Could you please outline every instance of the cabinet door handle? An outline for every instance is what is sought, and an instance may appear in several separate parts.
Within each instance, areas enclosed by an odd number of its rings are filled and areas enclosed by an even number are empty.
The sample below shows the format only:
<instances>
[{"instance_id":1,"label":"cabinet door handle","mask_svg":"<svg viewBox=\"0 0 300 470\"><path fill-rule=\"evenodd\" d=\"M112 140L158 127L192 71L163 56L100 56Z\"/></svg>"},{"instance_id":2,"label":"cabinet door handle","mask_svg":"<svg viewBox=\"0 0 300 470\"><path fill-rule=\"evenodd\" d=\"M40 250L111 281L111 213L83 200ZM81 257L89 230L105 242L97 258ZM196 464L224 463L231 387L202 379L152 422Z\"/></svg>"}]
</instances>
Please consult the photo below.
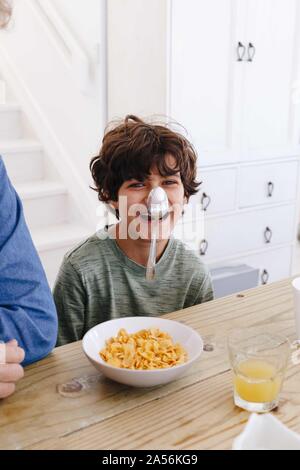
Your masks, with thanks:
<instances>
[{"instance_id":1,"label":"cabinet door handle","mask_svg":"<svg viewBox=\"0 0 300 470\"><path fill-rule=\"evenodd\" d=\"M211 197L209 196L204 192L201 199L202 208L205 212L206 211L211 202Z\"/></svg>"},{"instance_id":2,"label":"cabinet door handle","mask_svg":"<svg viewBox=\"0 0 300 470\"><path fill-rule=\"evenodd\" d=\"M246 47L243 44L243 43L239 41L238 43L237 50L237 61L243 61L244 56L246 51Z\"/></svg>"},{"instance_id":3,"label":"cabinet door handle","mask_svg":"<svg viewBox=\"0 0 300 470\"><path fill-rule=\"evenodd\" d=\"M250 42L248 44L248 57L247 61L250 62L252 62L256 52L256 49L254 45Z\"/></svg>"},{"instance_id":4,"label":"cabinet door handle","mask_svg":"<svg viewBox=\"0 0 300 470\"><path fill-rule=\"evenodd\" d=\"M267 270L265 268L262 272L261 277L261 279L262 285L268 284L267 283L269 279L269 274Z\"/></svg>"},{"instance_id":5,"label":"cabinet door handle","mask_svg":"<svg viewBox=\"0 0 300 470\"><path fill-rule=\"evenodd\" d=\"M203 239L200 243L200 255L205 255L208 247L208 243L206 239Z\"/></svg>"},{"instance_id":6,"label":"cabinet door handle","mask_svg":"<svg viewBox=\"0 0 300 470\"><path fill-rule=\"evenodd\" d=\"M270 181L269 183L268 181L268 197L272 197L274 189L274 183Z\"/></svg>"},{"instance_id":7,"label":"cabinet door handle","mask_svg":"<svg viewBox=\"0 0 300 470\"><path fill-rule=\"evenodd\" d=\"M267 226L264 232L265 243L270 243L272 238L273 233L271 229L268 227Z\"/></svg>"}]
</instances>

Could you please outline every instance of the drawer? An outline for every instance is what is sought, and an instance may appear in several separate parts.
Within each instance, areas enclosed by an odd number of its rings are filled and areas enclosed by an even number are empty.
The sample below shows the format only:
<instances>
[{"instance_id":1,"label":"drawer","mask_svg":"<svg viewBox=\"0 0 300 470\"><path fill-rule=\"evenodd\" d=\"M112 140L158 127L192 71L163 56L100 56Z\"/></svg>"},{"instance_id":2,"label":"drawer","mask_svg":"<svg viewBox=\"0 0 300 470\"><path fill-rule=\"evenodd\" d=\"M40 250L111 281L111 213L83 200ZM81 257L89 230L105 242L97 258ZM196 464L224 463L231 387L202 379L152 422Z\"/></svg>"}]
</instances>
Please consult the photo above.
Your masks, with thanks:
<instances>
[{"instance_id":1,"label":"drawer","mask_svg":"<svg viewBox=\"0 0 300 470\"><path fill-rule=\"evenodd\" d=\"M263 249L271 250L274 245L285 244L291 243L293 238L295 208L293 204L285 206L255 211L240 213L231 216L211 218L205 221L204 228L204 237L198 248L204 259L227 258L242 252Z\"/></svg>"},{"instance_id":2,"label":"drawer","mask_svg":"<svg viewBox=\"0 0 300 470\"><path fill-rule=\"evenodd\" d=\"M209 215L235 210L236 178L236 169L228 169L213 171L203 171L198 168L198 181L202 181L200 188L198 193L190 198L189 204L186 211L186 218L192 219L197 216L198 212L203 210Z\"/></svg>"},{"instance_id":3,"label":"drawer","mask_svg":"<svg viewBox=\"0 0 300 470\"><path fill-rule=\"evenodd\" d=\"M298 162L286 162L288 163L271 164L255 166L246 166L241 168L240 176L239 207L249 207L255 205L290 201L296 199L297 193L297 182Z\"/></svg>"},{"instance_id":4,"label":"drawer","mask_svg":"<svg viewBox=\"0 0 300 470\"><path fill-rule=\"evenodd\" d=\"M285 278L289 277L291 274L291 268L292 250L291 246L287 246L276 250L273 250L253 255L242 257L234 261L240 264L245 263L250 266L254 268L258 268L260 271L259 280L260 284L266 284L272 282L278 281Z\"/></svg>"}]
</instances>

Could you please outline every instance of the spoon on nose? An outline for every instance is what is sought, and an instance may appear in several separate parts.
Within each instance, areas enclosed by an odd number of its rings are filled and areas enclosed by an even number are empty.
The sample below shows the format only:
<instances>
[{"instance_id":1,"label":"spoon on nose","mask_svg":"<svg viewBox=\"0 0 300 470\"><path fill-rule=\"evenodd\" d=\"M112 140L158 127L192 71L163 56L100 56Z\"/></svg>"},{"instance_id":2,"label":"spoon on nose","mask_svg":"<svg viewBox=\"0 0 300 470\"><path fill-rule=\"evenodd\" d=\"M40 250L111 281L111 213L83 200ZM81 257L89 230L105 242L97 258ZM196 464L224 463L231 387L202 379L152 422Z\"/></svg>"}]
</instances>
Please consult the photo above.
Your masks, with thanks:
<instances>
[{"instance_id":1,"label":"spoon on nose","mask_svg":"<svg viewBox=\"0 0 300 470\"><path fill-rule=\"evenodd\" d=\"M141 216L143 219L151 222L151 241L148 260L146 270L146 279L150 281L155 278L155 274L157 239L157 231L159 222L164 219L168 217L169 213L169 208L168 197L165 191L160 187L156 187L150 191L147 200L147 213L141 214Z\"/></svg>"}]
</instances>

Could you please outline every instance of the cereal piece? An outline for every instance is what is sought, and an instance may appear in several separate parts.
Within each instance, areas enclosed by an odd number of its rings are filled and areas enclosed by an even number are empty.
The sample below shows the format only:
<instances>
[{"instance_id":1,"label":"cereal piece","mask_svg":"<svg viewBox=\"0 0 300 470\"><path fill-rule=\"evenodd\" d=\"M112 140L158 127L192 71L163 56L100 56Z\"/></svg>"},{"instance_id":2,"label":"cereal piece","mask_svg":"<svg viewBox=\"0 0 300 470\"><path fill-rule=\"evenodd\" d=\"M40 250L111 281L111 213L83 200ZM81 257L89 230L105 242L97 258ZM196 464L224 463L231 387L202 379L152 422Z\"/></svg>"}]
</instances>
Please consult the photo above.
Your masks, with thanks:
<instances>
[{"instance_id":1,"label":"cereal piece","mask_svg":"<svg viewBox=\"0 0 300 470\"><path fill-rule=\"evenodd\" d=\"M156 328L152 328L148 330L144 329L129 335L125 329L120 329L116 337L109 338L106 342L106 347L98 353L101 358L110 365L116 367L137 370L150 370L172 367L187 362L187 353L179 343L174 344L172 338L168 334L163 332Z\"/></svg>"}]
</instances>

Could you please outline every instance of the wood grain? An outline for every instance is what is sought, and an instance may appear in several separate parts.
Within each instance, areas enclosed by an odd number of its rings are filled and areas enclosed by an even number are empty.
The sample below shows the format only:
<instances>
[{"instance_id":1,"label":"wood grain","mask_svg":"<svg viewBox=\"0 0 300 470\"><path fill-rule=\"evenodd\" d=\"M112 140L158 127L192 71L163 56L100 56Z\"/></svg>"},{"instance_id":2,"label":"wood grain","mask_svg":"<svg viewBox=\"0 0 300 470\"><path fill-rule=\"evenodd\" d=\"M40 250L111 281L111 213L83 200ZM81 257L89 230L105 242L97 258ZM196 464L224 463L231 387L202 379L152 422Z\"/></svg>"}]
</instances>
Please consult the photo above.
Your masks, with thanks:
<instances>
[{"instance_id":1,"label":"wood grain","mask_svg":"<svg viewBox=\"0 0 300 470\"><path fill-rule=\"evenodd\" d=\"M102 376L89 364L82 351L80 342L57 348L48 358L27 368L25 376L14 396L1 402L0 449L179 449L231 449L232 441L241 431L249 414L235 407L232 398L232 377L227 357L226 336L232 327L261 325L270 330L279 332L294 340L294 317L290 279L168 314L164 316L192 326L203 336L207 349L187 374L179 380L165 386L148 389L134 389L110 381ZM300 432L300 366L295 366L290 361L282 395L281 403L276 415L292 429Z\"/></svg>"}]
</instances>

